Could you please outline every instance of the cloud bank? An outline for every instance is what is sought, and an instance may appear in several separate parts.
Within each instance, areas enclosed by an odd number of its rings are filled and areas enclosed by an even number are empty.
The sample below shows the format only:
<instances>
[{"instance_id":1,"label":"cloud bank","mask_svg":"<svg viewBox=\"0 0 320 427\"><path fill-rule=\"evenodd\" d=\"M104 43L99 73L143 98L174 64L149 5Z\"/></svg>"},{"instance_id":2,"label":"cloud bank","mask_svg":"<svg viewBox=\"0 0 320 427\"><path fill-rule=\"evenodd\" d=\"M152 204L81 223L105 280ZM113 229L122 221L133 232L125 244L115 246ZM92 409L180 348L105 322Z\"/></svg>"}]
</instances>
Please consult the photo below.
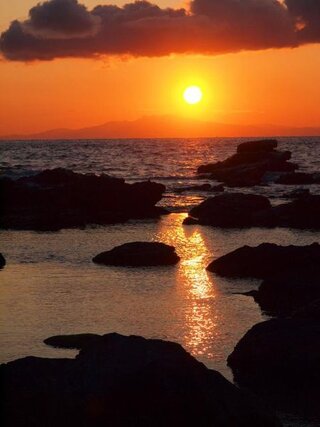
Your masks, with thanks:
<instances>
[{"instance_id":1,"label":"cloud bank","mask_svg":"<svg viewBox=\"0 0 320 427\"><path fill-rule=\"evenodd\" d=\"M98 57L106 55L128 55L136 57L143 56L152 57L183 53L215 54L245 50L258 50L270 48L295 47L308 43L320 43L320 0L191 0L188 9L161 8L147 1L136 1L120 7L112 5L99 5L90 11L76 0L49 0L30 8L28 19L23 22L16 20L11 23L8 29L1 34L0 43L1 52L5 59L19 61L46 60L68 57Z\"/></svg>"}]
</instances>

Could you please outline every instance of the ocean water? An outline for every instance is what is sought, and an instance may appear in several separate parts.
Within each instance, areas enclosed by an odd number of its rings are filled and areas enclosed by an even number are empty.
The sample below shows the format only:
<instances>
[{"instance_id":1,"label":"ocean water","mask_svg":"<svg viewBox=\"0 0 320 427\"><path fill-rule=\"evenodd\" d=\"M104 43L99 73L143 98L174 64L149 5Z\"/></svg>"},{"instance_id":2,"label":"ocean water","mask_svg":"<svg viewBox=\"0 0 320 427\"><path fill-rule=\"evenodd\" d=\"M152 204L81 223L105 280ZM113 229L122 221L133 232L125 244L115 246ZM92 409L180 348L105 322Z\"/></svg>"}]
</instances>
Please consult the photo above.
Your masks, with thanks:
<instances>
[{"instance_id":1,"label":"ocean water","mask_svg":"<svg viewBox=\"0 0 320 427\"><path fill-rule=\"evenodd\" d=\"M188 209L209 194L195 192L179 194L176 190L182 187L202 183L195 177L195 170L200 164L223 159L234 152L241 139L184 140L121 140L99 141L0 141L0 171L7 176L18 177L48 168L63 167L79 172L105 173L124 178L130 182L149 179L164 183L168 189L162 202L172 213L157 220L133 221L122 224L47 232L0 230L0 250L7 259L7 266L0 273L0 363L29 355L52 357L75 356L75 351L53 349L42 344L44 338L57 334L92 332L99 333L116 332L177 341L207 366L218 370L232 381L232 375L226 364L226 359L245 332L255 324L267 318L250 297L244 296L240 293L255 288L261 283L255 280L229 280L215 276L204 269L210 261L242 245L257 245L263 242L303 245L320 240L320 232L279 229L222 230L210 227L181 225ZM136 240L159 241L174 245L182 261L176 266L156 268L127 268L98 266L91 262L92 257L102 251L123 243ZM303 171L320 170L320 138L281 138L279 148L293 151L293 161L298 162ZM275 203L284 200L283 195L294 188L272 185L246 190L268 195ZM320 193L320 186L312 186L312 193Z\"/></svg>"}]
</instances>

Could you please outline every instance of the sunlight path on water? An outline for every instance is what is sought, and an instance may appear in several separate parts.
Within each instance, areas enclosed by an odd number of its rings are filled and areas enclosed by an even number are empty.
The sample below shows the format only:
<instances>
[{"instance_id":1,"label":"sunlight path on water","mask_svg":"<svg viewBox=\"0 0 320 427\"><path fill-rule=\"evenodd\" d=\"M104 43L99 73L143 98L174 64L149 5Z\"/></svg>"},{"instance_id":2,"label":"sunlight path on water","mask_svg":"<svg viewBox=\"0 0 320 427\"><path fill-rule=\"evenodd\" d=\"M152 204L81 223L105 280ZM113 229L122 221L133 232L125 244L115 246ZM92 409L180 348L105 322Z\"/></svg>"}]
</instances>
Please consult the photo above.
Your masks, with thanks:
<instances>
[{"instance_id":1,"label":"sunlight path on water","mask_svg":"<svg viewBox=\"0 0 320 427\"><path fill-rule=\"evenodd\" d=\"M182 226L182 221L187 215L183 214L176 215L176 220L173 227L167 228L161 228L156 235L154 240L159 240L176 247L181 260L178 272L177 290L188 303L185 308L185 315L186 329L184 339L187 349L195 355L200 356L206 354L207 357L211 357L212 342L214 338L219 332L219 316L212 303L216 296L214 284L210 279L205 268L212 257L212 254L207 247L203 236L200 229L195 229L191 230Z\"/></svg>"}]
</instances>

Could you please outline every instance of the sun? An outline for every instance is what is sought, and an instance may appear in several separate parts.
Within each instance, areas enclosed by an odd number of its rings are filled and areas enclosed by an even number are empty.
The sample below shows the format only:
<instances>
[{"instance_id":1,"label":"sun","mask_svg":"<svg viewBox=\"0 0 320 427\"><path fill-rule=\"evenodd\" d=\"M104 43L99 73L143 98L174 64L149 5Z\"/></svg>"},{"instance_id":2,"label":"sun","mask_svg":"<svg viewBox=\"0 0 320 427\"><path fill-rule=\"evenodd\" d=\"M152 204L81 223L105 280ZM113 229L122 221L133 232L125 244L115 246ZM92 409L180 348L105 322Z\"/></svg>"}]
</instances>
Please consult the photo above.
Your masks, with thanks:
<instances>
[{"instance_id":1,"label":"sun","mask_svg":"<svg viewBox=\"0 0 320 427\"><path fill-rule=\"evenodd\" d=\"M186 102L191 105L197 104L202 100L203 94L201 89L197 86L190 86L186 88L183 94L183 97Z\"/></svg>"}]
</instances>

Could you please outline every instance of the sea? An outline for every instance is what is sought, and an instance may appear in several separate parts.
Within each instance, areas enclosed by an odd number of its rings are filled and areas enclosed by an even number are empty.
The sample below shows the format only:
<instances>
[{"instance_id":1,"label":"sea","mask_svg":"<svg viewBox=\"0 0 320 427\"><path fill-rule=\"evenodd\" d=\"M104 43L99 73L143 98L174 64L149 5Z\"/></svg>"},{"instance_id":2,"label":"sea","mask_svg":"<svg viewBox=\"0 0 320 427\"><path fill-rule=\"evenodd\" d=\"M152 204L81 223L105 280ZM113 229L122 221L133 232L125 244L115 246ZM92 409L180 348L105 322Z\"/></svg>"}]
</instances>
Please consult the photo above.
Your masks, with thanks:
<instances>
[{"instance_id":1,"label":"sea","mask_svg":"<svg viewBox=\"0 0 320 427\"><path fill-rule=\"evenodd\" d=\"M160 139L0 141L0 174L14 179L34 174L42 170L60 167L83 173L105 174L123 178L128 182L151 180L165 184L167 189L159 205L167 208L170 214L157 219L131 221L121 224L102 226L90 226L83 229L66 229L56 232L44 232L0 230L0 250L7 260L7 265L0 273L0 363L31 355L46 357L75 357L76 351L50 348L43 343L44 338L59 334L93 333L104 334L110 332L176 341L208 367L219 371L232 382L232 374L225 361L241 337L255 324L268 318L251 297L244 296L243 292L258 288L259 280L238 280L222 278L206 271L206 266L214 259L243 245L255 246L264 242L286 245L305 245L320 241L320 232L282 228L268 229L259 228L226 230L198 225L183 226L182 222L191 208L213 194L199 191L181 191L186 187L215 182L197 179L196 170L199 165L223 160L235 152L238 144L251 138L211 138L207 139ZM177 266L138 268L104 267L92 263L92 257L101 252L130 241L161 241L175 246L182 260ZM320 137L279 138L279 149L292 151L292 161L300 164L300 171L320 171ZM288 201L287 193L303 186L283 186L266 182L263 186L246 189L226 189L226 191L244 191L268 196L274 205ZM314 426L318 425L295 420L284 425ZM308 186L313 194L320 194L320 185Z\"/></svg>"}]
</instances>

